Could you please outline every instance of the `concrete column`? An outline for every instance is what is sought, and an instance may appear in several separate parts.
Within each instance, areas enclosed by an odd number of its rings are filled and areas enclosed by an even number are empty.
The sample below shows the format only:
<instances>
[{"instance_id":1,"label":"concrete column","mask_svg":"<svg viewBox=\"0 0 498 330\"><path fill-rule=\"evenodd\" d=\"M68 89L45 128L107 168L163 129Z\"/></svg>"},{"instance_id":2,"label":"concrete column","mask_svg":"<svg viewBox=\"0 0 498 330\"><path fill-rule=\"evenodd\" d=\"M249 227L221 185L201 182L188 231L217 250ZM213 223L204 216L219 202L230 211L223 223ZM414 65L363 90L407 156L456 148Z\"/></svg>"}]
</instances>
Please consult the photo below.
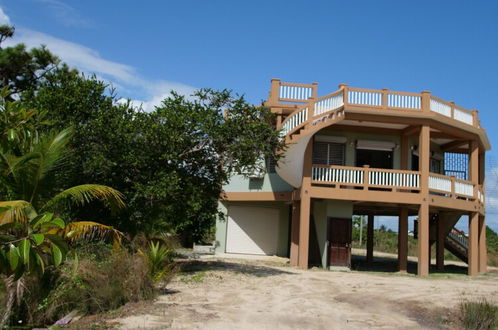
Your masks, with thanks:
<instances>
[{"instance_id":1,"label":"concrete column","mask_svg":"<svg viewBox=\"0 0 498 330\"><path fill-rule=\"evenodd\" d=\"M408 209L403 207L400 210L398 229L398 268L399 272L406 273L407 271L407 266L408 244Z\"/></svg>"},{"instance_id":2,"label":"concrete column","mask_svg":"<svg viewBox=\"0 0 498 330\"><path fill-rule=\"evenodd\" d=\"M299 244L298 249L299 253L298 262L299 267L303 269L308 269L309 247L310 219L310 206L311 202L307 191L301 198L300 212L299 231Z\"/></svg>"},{"instance_id":3,"label":"concrete column","mask_svg":"<svg viewBox=\"0 0 498 330\"><path fill-rule=\"evenodd\" d=\"M476 276L478 274L479 262L479 247L478 243L479 235L479 214L476 212L470 212L469 215L469 232L468 255L468 275L472 276Z\"/></svg>"},{"instance_id":4,"label":"concrete column","mask_svg":"<svg viewBox=\"0 0 498 330\"><path fill-rule=\"evenodd\" d=\"M291 234L290 255L290 263L293 267L298 265L299 247L299 231L300 223L299 219L300 215L300 201L293 201L292 208Z\"/></svg>"},{"instance_id":5,"label":"concrete column","mask_svg":"<svg viewBox=\"0 0 498 330\"><path fill-rule=\"evenodd\" d=\"M429 274L429 216L429 208L428 203L422 203L419 208L418 223L418 246L417 250L418 254L418 270L417 272L419 276L425 276Z\"/></svg>"},{"instance_id":6,"label":"concrete column","mask_svg":"<svg viewBox=\"0 0 498 330\"><path fill-rule=\"evenodd\" d=\"M437 270L440 271L444 271L444 263L445 241L445 228L444 223L446 219L445 215L440 214L437 220L437 227L436 256L436 260Z\"/></svg>"},{"instance_id":7,"label":"concrete column","mask_svg":"<svg viewBox=\"0 0 498 330\"><path fill-rule=\"evenodd\" d=\"M485 217L483 216L479 216L479 267L478 272L483 273L487 272L487 256L486 235L486 226Z\"/></svg>"},{"instance_id":8,"label":"concrete column","mask_svg":"<svg viewBox=\"0 0 498 330\"><path fill-rule=\"evenodd\" d=\"M303 164L303 179L301 189L300 221L299 240L299 259L298 263L300 268L304 269L308 269L309 249L310 219L310 215L311 201L310 197L311 183L312 159L313 139L311 139L308 144L305 152Z\"/></svg>"},{"instance_id":9,"label":"concrete column","mask_svg":"<svg viewBox=\"0 0 498 330\"><path fill-rule=\"evenodd\" d=\"M419 160L420 182L420 192L422 199L419 209L418 230L418 276L425 276L429 274L429 250L430 246L429 241L429 190L428 186L429 182L430 143L430 127L425 125L421 127L419 135Z\"/></svg>"},{"instance_id":10,"label":"concrete column","mask_svg":"<svg viewBox=\"0 0 498 330\"><path fill-rule=\"evenodd\" d=\"M368 215L367 230L367 250L366 259L368 263L372 263L373 262L373 258L374 228L374 215L370 214Z\"/></svg>"}]
</instances>

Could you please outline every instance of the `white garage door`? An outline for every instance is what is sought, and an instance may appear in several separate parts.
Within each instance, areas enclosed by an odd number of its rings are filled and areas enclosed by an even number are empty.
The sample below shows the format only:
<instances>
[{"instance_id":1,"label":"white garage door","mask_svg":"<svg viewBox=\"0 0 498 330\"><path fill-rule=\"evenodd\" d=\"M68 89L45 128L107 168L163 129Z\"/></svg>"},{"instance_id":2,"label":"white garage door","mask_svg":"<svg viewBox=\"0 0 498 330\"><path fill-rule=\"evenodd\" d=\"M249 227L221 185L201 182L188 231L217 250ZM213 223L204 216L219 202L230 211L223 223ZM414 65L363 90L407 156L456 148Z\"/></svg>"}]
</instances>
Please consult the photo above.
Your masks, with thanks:
<instances>
[{"instance_id":1,"label":"white garage door","mask_svg":"<svg viewBox=\"0 0 498 330\"><path fill-rule=\"evenodd\" d=\"M227 236L226 249L227 253L255 254L261 255L276 255L277 251L279 231L279 210L273 208L238 206L230 206L228 212Z\"/></svg>"}]
</instances>

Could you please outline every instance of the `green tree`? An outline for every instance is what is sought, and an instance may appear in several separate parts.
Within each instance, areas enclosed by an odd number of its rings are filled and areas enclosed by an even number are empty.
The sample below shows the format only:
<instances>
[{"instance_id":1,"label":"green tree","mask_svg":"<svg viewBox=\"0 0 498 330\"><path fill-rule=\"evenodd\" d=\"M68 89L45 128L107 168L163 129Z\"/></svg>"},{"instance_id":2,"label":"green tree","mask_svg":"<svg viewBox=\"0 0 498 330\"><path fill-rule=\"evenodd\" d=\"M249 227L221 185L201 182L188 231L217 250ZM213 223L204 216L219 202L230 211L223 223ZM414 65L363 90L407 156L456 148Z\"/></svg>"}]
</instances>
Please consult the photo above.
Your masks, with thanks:
<instances>
[{"instance_id":1,"label":"green tree","mask_svg":"<svg viewBox=\"0 0 498 330\"><path fill-rule=\"evenodd\" d=\"M115 188L124 194L128 206L127 211L110 218L110 224L127 231L170 231L182 235L186 241L199 240L211 230L217 211L217 203L222 187L232 173L246 170L262 157L274 157L274 150L282 146L281 141L272 124L272 115L267 109L249 105L242 97L235 96L229 91L202 90L189 98L175 94L165 100L150 114L134 108L128 103L117 102L115 95L108 85L92 76L86 77L73 70L63 66L48 74L34 93L25 93L23 98L28 107L46 111L48 120L60 129L68 125L74 127L75 135L69 146L71 153L66 159L66 169L56 178L58 182L73 185L89 182L99 182ZM108 218L105 209L93 208L79 211L73 215L79 219ZM230 115L225 116L226 109Z\"/></svg>"},{"instance_id":2,"label":"green tree","mask_svg":"<svg viewBox=\"0 0 498 330\"><path fill-rule=\"evenodd\" d=\"M9 101L11 94L6 86L0 92L0 148L3 150L8 150L12 153L18 156L28 151L34 142L38 140L40 131L43 126L47 126L48 123L44 121L44 114L36 110L23 107L20 101Z\"/></svg>"},{"instance_id":3,"label":"green tree","mask_svg":"<svg viewBox=\"0 0 498 330\"><path fill-rule=\"evenodd\" d=\"M32 88L40 83L45 75L56 67L60 60L55 56L44 46L27 50L25 44L18 44L12 47L2 47L3 42L14 35L14 28L3 24L0 28L0 88L8 86L12 93L19 93Z\"/></svg>"}]
</instances>

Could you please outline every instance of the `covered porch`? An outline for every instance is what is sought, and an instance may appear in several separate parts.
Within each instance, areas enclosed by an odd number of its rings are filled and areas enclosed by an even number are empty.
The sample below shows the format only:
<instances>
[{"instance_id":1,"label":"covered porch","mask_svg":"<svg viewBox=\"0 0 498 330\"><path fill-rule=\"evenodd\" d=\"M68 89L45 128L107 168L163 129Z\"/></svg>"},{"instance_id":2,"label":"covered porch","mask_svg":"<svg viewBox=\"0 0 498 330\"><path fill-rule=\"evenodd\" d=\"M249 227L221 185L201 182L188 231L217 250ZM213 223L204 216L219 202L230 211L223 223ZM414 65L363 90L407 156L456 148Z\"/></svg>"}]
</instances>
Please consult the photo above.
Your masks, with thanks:
<instances>
[{"instance_id":1,"label":"covered porch","mask_svg":"<svg viewBox=\"0 0 498 330\"><path fill-rule=\"evenodd\" d=\"M348 266L352 269L370 269L378 266L374 256L374 231L375 219L382 216L388 216L398 223L393 227L397 227L396 271L403 273L414 272L420 275L427 275L431 272L445 272L445 248L467 263L467 273L473 276L487 271L487 257L484 216L476 212L456 212L452 209L447 209L426 204L409 204L369 202L361 201L350 202L318 198L311 198L310 203L310 211L309 218L301 221L301 206L302 200L293 202L292 215L290 255L290 264L306 268L313 266L328 268L335 265L333 260L340 260L339 266ZM363 238L366 243L366 250L362 258L352 253L352 241L334 241L334 232L341 232L343 237L349 237L344 233L344 228L337 227L337 222L331 221L339 218L352 220L352 214L363 215L366 222ZM454 226L462 215L468 215L468 237L454 231ZM415 238L416 250L416 271L414 271L414 259L408 257L408 243L410 235ZM342 264L344 257L344 249L349 250L349 261ZM342 247L342 258L337 259L339 249L337 243L345 243ZM414 220L413 231L409 231L409 217ZM435 252L431 255L431 245ZM434 260L431 267L431 256ZM394 266L391 262L390 269Z\"/></svg>"}]
</instances>

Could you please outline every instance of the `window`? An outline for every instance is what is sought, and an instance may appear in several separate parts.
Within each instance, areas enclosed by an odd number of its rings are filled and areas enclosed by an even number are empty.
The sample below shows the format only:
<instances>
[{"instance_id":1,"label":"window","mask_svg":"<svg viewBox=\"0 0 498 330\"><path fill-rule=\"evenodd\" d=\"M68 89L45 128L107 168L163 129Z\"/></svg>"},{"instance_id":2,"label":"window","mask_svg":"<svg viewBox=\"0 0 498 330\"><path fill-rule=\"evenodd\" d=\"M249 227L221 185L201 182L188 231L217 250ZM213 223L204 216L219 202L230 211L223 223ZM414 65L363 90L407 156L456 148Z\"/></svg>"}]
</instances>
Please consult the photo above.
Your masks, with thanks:
<instances>
[{"instance_id":1,"label":"window","mask_svg":"<svg viewBox=\"0 0 498 330\"><path fill-rule=\"evenodd\" d=\"M313 148L313 164L334 165L344 165L345 151L345 145L340 143L327 142L323 142L315 141Z\"/></svg>"},{"instance_id":2,"label":"window","mask_svg":"<svg viewBox=\"0 0 498 330\"><path fill-rule=\"evenodd\" d=\"M433 158L430 158L430 172L441 174L441 161L437 159Z\"/></svg>"},{"instance_id":3,"label":"window","mask_svg":"<svg viewBox=\"0 0 498 330\"><path fill-rule=\"evenodd\" d=\"M276 160L272 157L268 157L266 160L266 165L267 173L276 173L275 166L276 168Z\"/></svg>"},{"instance_id":4,"label":"window","mask_svg":"<svg viewBox=\"0 0 498 330\"><path fill-rule=\"evenodd\" d=\"M469 167L468 166L469 158L468 154L458 153L448 153L448 152L444 154L444 174L454 176L460 179L467 180Z\"/></svg>"},{"instance_id":5,"label":"window","mask_svg":"<svg viewBox=\"0 0 498 330\"><path fill-rule=\"evenodd\" d=\"M393 151L378 150L356 149L356 166L361 167L368 164L372 168L376 168L393 169Z\"/></svg>"},{"instance_id":6,"label":"window","mask_svg":"<svg viewBox=\"0 0 498 330\"><path fill-rule=\"evenodd\" d=\"M433 173L442 174L442 162L440 159L431 157L430 160L430 166L429 171ZM413 171L419 171L419 156L416 154L412 154L412 167L411 167Z\"/></svg>"}]
</instances>

